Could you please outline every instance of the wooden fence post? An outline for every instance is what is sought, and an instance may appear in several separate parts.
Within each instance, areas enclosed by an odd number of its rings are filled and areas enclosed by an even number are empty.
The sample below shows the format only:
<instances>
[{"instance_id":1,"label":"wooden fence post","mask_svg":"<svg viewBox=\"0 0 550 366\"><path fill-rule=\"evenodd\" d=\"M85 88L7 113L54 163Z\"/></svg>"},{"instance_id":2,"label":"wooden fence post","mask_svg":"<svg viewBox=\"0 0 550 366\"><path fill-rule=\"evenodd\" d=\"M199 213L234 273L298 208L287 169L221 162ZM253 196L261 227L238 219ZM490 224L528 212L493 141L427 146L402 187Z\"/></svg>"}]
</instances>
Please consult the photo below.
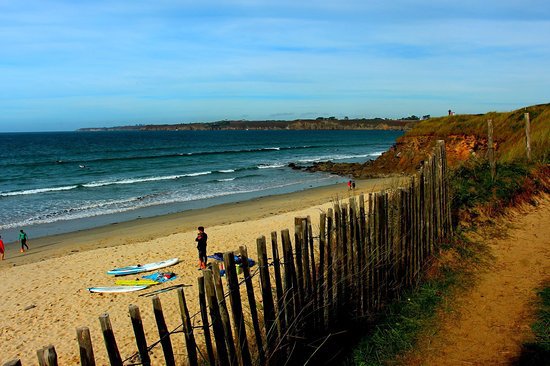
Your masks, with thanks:
<instances>
[{"instance_id":1,"label":"wooden fence post","mask_svg":"<svg viewBox=\"0 0 550 366\"><path fill-rule=\"evenodd\" d=\"M211 263L214 282L214 286L222 324L225 336L225 340L228 352L230 365L237 365L239 361L237 355L241 350L235 347L229 314L226 302L218 263L215 262Z\"/></svg>"},{"instance_id":2,"label":"wooden fence post","mask_svg":"<svg viewBox=\"0 0 550 366\"><path fill-rule=\"evenodd\" d=\"M183 330L187 352L187 356L189 365L194 366L198 366L197 351L197 347L195 339L187 305L183 288L178 288L177 290L180 309Z\"/></svg>"},{"instance_id":3,"label":"wooden fence post","mask_svg":"<svg viewBox=\"0 0 550 366\"><path fill-rule=\"evenodd\" d=\"M202 326L208 358L210 366L216 366L216 361L213 349L208 317L208 310L206 300L206 296L205 281L204 276L197 278L199 293L199 302L201 314Z\"/></svg>"},{"instance_id":4,"label":"wooden fence post","mask_svg":"<svg viewBox=\"0 0 550 366\"><path fill-rule=\"evenodd\" d=\"M295 253L296 273L295 271L296 279L296 292L299 306L300 310L304 304L305 305L304 282L302 251L302 234L301 225L295 225ZM296 315L299 313L296 311Z\"/></svg>"},{"instance_id":5,"label":"wooden fence post","mask_svg":"<svg viewBox=\"0 0 550 366\"><path fill-rule=\"evenodd\" d=\"M265 362L265 351L263 346L262 335L259 324L258 315L256 304L256 300L253 287L248 260L247 250L244 246L240 246L241 266L244 276L251 317L253 325L256 343L259 355L259 361L262 366Z\"/></svg>"},{"instance_id":6,"label":"wooden fence post","mask_svg":"<svg viewBox=\"0 0 550 366\"><path fill-rule=\"evenodd\" d=\"M284 294L281 272L281 266L277 238L277 232L273 231L271 234L272 254L273 260L273 264L275 280L276 287L277 303L277 317L276 315L278 330L281 335L286 327L285 318Z\"/></svg>"},{"instance_id":7,"label":"wooden fence post","mask_svg":"<svg viewBox=\"0 0 550 366\"><path fill-rule=\"evenodd\" d=\"M122 366L122 360L118 350L117 344L114 335L108 313L103 313L99 318L105 344L110 362L111 366Z\"/></svg>"},{"instance_id":8,"label":"wooden fence post","mask_svg":"<svg viewBox=\"0 0 550 366\"><path fill-rule=\"evenodd\" d=\"M80 327L76 329L77 336L77 340L79 345L79 351L81 363L81 366L95 366L95 361L93 349L91 339L89 328L85 327ZM143 363L144 366L149 366L145 363Z\"/></svg>"},{"instance_id":9,"label":"wooden fence post","mask_svg":"<svg viewBox=\"0 0 550 366\"><path fill-rule=\"evenodd\" d=\"M494 154L493 133L493 126L492 119L488 119L487 121L488 133L488 152L487 150L489 164L490 168L491 178L492 182L494 182L495 176L495 163Z\"/></svg>"},{"instance_id":10,"label":"wooden fence post","mask_svg":"<svg viewBox=\"0 0 550 366\"><path fill-rule=\"evenodd\" d=\"M173 349L168 328L167 328L161 304L160 298L156 294L152 299L153 306L155 318L157 324L158 332L165 359L166 365L171 366L175 366L175 361L174 356Z\"/></svg>"},{"instance_id":11,"label":"wooden fence post","mask_svg":"<svg viewBox=\"0 0 550 366\"><path fill-rule=\"evenodd\" d=\"M7 362L5 362L3 366L22 366L21 361L20 359L16 358L17 359L10 360Z\"/></svg>"},{"instance_id":12,"label":"wooden fence post","mask_svg":"<svg viewBox=\"0 0 550 366\"><path fill-rule=\"evenodd\" d=\"M224 255L224 261L230 301L234 327L237 334L238 348L241 358L242 366L248 366L252 364L251 358L249 350L245 324L244 319L240 294L239 283L236 271L235 257L233 252L226 252Z\"/></svg>"},{"instance_id":13,"label":"wooden fence post","mask_svg":"<svg viewBox=\"0 0 550 366\"><path fill-rule=\"evenodd\" d=\"M526 152L528 161L531 161L531 142L530 123L530 117L528 112L527 112L525 113L524 114L525 125L526 143Z\"/></svg>"},{"instance_id":14,"label":"wooden fence post","mask_svg":"<svg viewBox=\"0 0 550 366\"><path fill-rule=\"evenodd\" d=\"M287 328L284 332L282 330L281 335L285 334L290 327L295 317L296 312L296 288L295 284L296 280L295 269L289 230L287 229L281 231L284 261L284 289L285 293L284 297L285 301L284 310L286 316L285 321Z\"/></svg>"},{"instance_id":15,"label":"wooden fence post","mask_svg":"<svg viewBox=\"0 0 550 366\"><path fill-rule=\"evenodd\" d=\"M314 328L315 332L319 328L318 309L318 298L317 275L315 255L314 244L313 232L311 220L311 216L308 216L306 221L308 237L309 247L310 260L311 272L311 294L313 303L313 307L314 315L312 319Z\"/></svg>"},{"instance_id":16,"label":"wooden fence post","mask_svg":"<svg viewBox=\"0 0 550 366\"><path fill-rule=\"evenodd\" d=\"M263 236L257 239L257 245L258 263L259 267L264 313L264 320L266 331L266 335L269 352L271 354L273 350L272 350L276 340L278 338L275 323L276 318L275 314L275 310L269 273L269 265L267 257L266 244L266 238Z\"/></svg>"},{"instance_id":17,"label":"wooden fence post","mask_svg":"<svg viewBox=\"0 0 550 366\"><path fill-rule=\"evenodd\" d=\"M22 366L20 359L13 359L4 363L3 366Z\"/></svg>"},{"instance_id":18,"label":"wooden fence post","mask_svg":"<svg viewBox=\"0 0 550 366\"><path fill-rule=\"evenodd\" d=\"M37 357L39 366L48 366L46 360L46 348L44 347L42 348L37 350Z\"/></svg>"},{"instance_id":19,"label":"wooden fence post","mask_svg":"<svg viewBox=\"0 0 550 366\"><path fill-rule=\"evenodd\" d=\"M150 366L151 362L149 356L147 343L140 313L138 306L130 304L129 307L129 311L134 332L139 355L141 362L144 366Z\"/></svg>"},{"instance_id":20,"label":"wooden fence post","mask_svg":"<svg viewBox=\"0 0 550 366\"><path fill-rule=\"evenodd\" d=\"M334 307L333 288L334 290L333 273L334 269L332 252L333 252L334 243L333 239L334 235L333 220L333 209L329 208L327 211L326 244L326 289L325 306L324 317L326 326L329 330L333 328L333 317L330 315L334 313Z\"/></svg>"},{"instance_id":21,"label":"wooden fence post","mask_svg":"<svg viewBox=\"0 0 550 366\"><path fill-rule=\"evenodd\" d=\"M349 249L348 222L348 207L346 203L342 203L340 210L341 210L340 223L341 227L340 230L342 235L341 238L341 259L340 264L343 269L341 281L342 282L341 291L341 295L340 310L341 308L340 316L347 317L349 308L349 288L350 278L349 257L348 253Z\"/></svg>"},{"instance_id":22,"label":"wooden fence post","mask_svg":"<svg viewBox=\"0 0 550 366\"><path fill-rule=\"evenodd\" d=\"M343 281L343 268L342 264L343 260L342 253L342 230L341 217L342 215L339 204L334 204L334 229L335 233L334 250L334 258L333 265L334 269L333 276L333 280L335 291L333 312L331 317L334 325L339 324L339 321L342 309L341 310L342 303L344 282Z\"/></svg>"},{"instance_id":23,"label":"wooden fence post","mask_svg":"<svg viewBox=\"0 0 550 366\"><path fill-rule=\"evenodd\" d=\"M226 344L224 326L221 319L221 316L215 288L215 282L212 270L207 269L202 271L203 273L205 287L208 306L210 313L210 317L212 321L212 326L214 334L218 359L218 365L226 365L230 364L227 346ZM229 342L233 342L231 338Z\"/></svg>"},{"instance_id":24,"label":"wooden fence post","mask_svg":"<svg viewBox=\"0 0 550 366\"><path fill-rule=\"evenodd\" d=\"M317 280L319 317L320 329L323 332L327 327L327 323L325 317L325 291L326 285L324 277L325 275L325 257L326 235L326 214L321 212L320 217L319 242L319 268Z\"/></svg>"}]
</instances>

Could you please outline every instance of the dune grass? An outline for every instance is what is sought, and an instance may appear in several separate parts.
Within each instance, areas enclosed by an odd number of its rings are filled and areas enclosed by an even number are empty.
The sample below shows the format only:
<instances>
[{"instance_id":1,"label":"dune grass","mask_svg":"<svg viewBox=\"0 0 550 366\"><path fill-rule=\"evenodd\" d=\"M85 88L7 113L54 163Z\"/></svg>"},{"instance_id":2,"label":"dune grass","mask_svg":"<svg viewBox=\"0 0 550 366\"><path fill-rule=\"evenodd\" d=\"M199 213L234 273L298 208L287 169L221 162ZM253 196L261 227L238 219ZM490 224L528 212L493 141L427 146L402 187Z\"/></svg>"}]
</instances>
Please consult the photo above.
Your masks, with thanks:
<instances>
[{"instance_id":1,"label":"dune grass","mask_svg":"<svg viewBox=\"0 0 550 366\"><path fill-rule=\"evenodd\" d=\"M526 343L522 345L522 352L520 356L513 364L516 366L524 366L548 365L548 361L550 360L550 286L546 285L542 290L538 292L539 300L538 309L535 322L531 325L535 338L532 342Z\"/></svg>"}]
</instances>

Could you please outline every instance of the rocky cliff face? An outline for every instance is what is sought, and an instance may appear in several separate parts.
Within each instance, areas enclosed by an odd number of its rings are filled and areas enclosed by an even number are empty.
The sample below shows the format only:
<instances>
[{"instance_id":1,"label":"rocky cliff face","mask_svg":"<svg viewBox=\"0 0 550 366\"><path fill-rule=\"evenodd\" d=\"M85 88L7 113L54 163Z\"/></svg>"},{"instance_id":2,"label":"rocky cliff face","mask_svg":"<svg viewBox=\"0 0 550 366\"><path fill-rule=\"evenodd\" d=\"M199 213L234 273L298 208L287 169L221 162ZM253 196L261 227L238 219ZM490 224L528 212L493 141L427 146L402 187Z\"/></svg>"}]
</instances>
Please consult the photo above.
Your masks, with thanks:
<instances>
[{"instance_id":1,"label":"rocky cliff face","mask_svg":"<svg viewBox=\"0 0 550 366\"><path fill-rule=\"evenodd\" d=\"M387 151L375 160L362 163L344 163L320 162L308 167L300 167L295 165L291 165L292 168L302 169L313 172L320 171L357 178L367 178L396 175L408 174L412 174L419 168L422 161L426 159L435 143L436 138L433 136L422 135L420 136L403 136ZM487 140L471 135L450 135L445 139L448 164L452 167L473 157L485 157L487 149Z\"/></svg>"}]
</instances>

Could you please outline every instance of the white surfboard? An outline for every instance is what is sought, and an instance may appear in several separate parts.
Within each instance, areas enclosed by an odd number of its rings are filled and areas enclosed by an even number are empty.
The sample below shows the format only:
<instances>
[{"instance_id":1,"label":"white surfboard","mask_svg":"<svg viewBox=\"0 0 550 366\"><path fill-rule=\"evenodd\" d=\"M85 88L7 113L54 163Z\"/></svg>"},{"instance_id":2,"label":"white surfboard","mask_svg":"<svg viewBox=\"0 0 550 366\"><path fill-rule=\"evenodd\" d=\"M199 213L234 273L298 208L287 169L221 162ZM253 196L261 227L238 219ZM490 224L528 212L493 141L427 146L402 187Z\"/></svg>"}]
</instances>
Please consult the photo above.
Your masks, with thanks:
<instances>
[{"instance_id":1,"label":"white surfboard","mask_svg":"<svg viewBox=\"0 0 550 366\"><path fill-rule=\"evenodd\" d=\"M99 287L92 287L88 288L89 292L100 293L120 293L137 291L142 290L148 287L148 285L139 285L135 286L121 286Z\"/></svg>"},{"instance_id":2,"label":"white surfboard","mask_svg":"<svg viewBox=\"0 0 550 366\"><path fill-rule=\"evenodd\" d=\"M166 267L171 266L179 262L179 258L173 258L159 262L152 263L141 265L137 265L118 268L113 269L107 272L107 274L112 275L119 276L144 272L151 271L162 268Z\"/></svg>"}]
</instances>

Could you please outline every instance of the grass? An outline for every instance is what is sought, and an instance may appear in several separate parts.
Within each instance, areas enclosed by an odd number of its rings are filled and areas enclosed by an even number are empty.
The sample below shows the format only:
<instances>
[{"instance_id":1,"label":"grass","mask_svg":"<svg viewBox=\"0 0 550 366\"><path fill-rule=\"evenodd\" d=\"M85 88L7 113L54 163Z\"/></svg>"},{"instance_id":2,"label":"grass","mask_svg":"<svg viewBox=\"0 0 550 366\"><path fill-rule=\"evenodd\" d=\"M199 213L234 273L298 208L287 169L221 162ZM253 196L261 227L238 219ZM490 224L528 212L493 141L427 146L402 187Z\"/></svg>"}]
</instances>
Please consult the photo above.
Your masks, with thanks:
<instances>
[{"instance_id":1,"label":"grass","mask_svg":"<svg viewBox=\"0 0 550 366\"><path fill-rule=\"evenodd\" d=\"M437 313L441 310L445 311L451 308L452 299L456 294L457 290L469 287L473 281L475 270L488 259L487 250L483 244L477 244L466 239L464 235L458 233L452 243L448 243L445 258L439 258L430 269L429 275L417 288L402 295L401 300L393 303L385 310L374 329L359 342L345 364L350 365L371 366L393 364L397 356L413 349L418 339L424 334L434 332L437 327Z\"/></svg>"},{"instance_id":2,"label":"grass","mask_svg":"<svg viewBox=\"0 0 550 366\"><path fill-rule=\"evenodd\" d=\"M550 358L550 287L548 285L538 293L540 299L539 304L539 309L536 316L537 320L531 327L535 336L535 341L523 344L522 348L522 352L520 356L513 364L516 366L523 366L548 365Z\"/></svg>"}]
</instances>

